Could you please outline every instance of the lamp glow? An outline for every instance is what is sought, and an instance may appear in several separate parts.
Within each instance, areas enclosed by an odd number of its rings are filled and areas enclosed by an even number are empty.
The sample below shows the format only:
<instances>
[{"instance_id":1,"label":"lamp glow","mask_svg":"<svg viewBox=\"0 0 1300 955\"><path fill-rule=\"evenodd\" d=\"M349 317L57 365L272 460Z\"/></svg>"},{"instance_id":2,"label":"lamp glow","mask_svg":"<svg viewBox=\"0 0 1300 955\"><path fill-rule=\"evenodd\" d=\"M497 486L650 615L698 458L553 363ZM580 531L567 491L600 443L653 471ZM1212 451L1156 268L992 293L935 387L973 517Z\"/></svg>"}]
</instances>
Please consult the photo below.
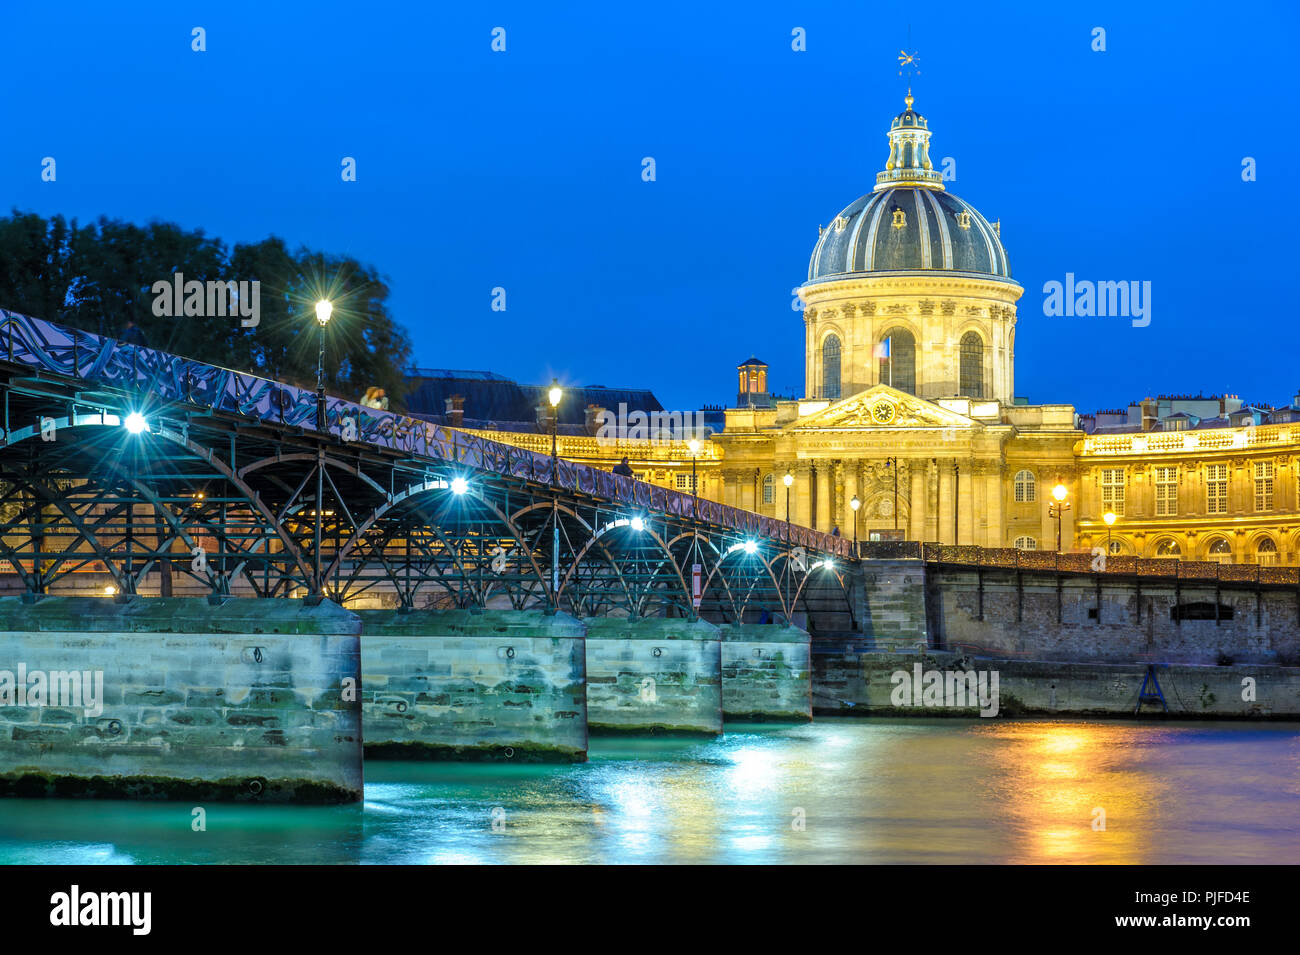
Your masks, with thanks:
<instances>
[{"instance_id":1,"label":"lamp glow","mask_svg":"<svg viewBox=\"0 0 1300 955\"><path fill-rule=\"evenodd\" d=\"M791 473L787 472L783 477L783 481L784 485L788 488L792 485L794 481L794 477Z\"/></svg>"},{"instance_id":2,"label":"lamp glow","mask_svg":"<svg viewBox=\"0 0 1300 955\"><path fill-rule=\"evenodd\" d=\"M691 439L688 443L688 449L693 456L698 454L701 446L699 440L695 439Z\"/></svg>"},{"instance_id":3,"label":"lamp glow","mask_svg":"<svg viewBox=\"0 0 1300 955\"><path fill-rule=\"evenodd\" d=\"M851 509L855 512L859 510L861 505L861 502L856 495L849 501Z\"/></svg>"},{"instance_id":4,"label":"lamp glow","mask_svg":"<svg viewBox=\"0 0 1300 955\"><path fill-rule=\"evenodd\" d=\"M107 596L112 596L116 595L117 591L117 587L110 585L104 587L104 594Z\"/></svg>"},{"instance_id":5,"label":"lamp glow","mask_svg":"<svg viewBox=\"0 0 1300 955\"><path fill-rule=\"evenodd\" d=\"M757 552L758 546L756 541L752 540L745 540L743 547L746 554L753 554Z\"/></svg>"},{"instance_id":6,"label":"lamp glow","mask_svg":"<svg viewBox=\"0 0 1300 955\"><path fill-rule=\"evenodd\" d=\"M558 383L558 379L553 378L553 382L551 387L548 392L548 399L552 408L556 408L562 399L563 392Z\"/></svg>"},{"instance_id":7,"label":"lamp glow","mask_svg":"<svg viewBox=\"0 0 1300 955\"><path fill-rule=\"evenodd\" d=\"M124 425L130 434L137 435L145 431L148 426L147 422L143 415L138 412L133 411L127 415L124 421Z\"/></svg>"},{"instance_id":8,"label":"lamp glow","mask_svg":"<svg viewBox=\"0 0 1300 955\"><path fill-rule=\"evenodd\" d=\"M1116 515L1112 512L1108 511L1103 516L1103 521L1108 527L1114 524L1116 520Z\"/></svg>"},{"instance_id":9,"label":"lamp glow","mask_svg":"<svg viewBox=\"0 0 1300 955\"><path fill-rule=\"evenodd\" d=\"M331 319L333 306L329 300L325 299L321 299L315 305L315 312L317 321L321 327L326 326Z\"/></svg>"},{"instance_id":10,"label":"lamp glow","mask_svg":"<svg viewBox=\"0 0 1300 955\"><path fill-rule=\"evenodd\" d=\"M456 477L451 480L450 487L453 493L457 495L462 495L466 493L469 487L468 482L464 477Z\"/></svg>"},{"instance_id":11,"label":"lamp glow","mask_svg":"<svg viewBox=\"0 0 1300 955\"><path fill-rule=\"evenodd\" d=\"M1057 484L1052 491L1052 496L1058 501L1064 501L1064 500L1068 494L1068 491L1064 484Z\"/></svg>"},{"instance_id":12,"label":"lamp glow","mask_svg":"<svg viewBox=\"0 0 1300 955\"><path fill-rule=\"evenodd\" d=\"M639 532L644 531L645 527L645 523L643 518L639 516L636 516L631 519L630 524L632 530Z\"/></svg>"}]
</instances>

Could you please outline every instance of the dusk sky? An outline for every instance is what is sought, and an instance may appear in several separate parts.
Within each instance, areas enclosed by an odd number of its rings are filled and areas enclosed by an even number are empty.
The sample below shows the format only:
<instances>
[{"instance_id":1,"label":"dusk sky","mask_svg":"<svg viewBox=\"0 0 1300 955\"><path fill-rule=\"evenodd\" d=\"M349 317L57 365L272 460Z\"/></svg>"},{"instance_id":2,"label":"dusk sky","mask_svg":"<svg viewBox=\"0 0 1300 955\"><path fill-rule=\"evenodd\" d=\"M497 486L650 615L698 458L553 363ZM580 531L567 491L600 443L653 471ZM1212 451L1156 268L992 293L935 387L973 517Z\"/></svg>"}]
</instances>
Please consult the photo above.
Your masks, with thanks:
<instances>
[{"instance_id":1,"label":"dusk sky","mask_svg":"<svg viewBox=\"0 0 1300 955\"><path fill-rule=\"evenodd\" d=\"M1300 387L1300 319L1296 319L1294 241L1300 210L1286 200L1299 146L1294 42L1300 17L1294 4L989 3L916 5L748 3L741 14L700 4L459 4L315 3L309 16L273 3L10 3L2 19L4 145L0 157L6 208L72 217L172 221L233 243L280 235L291 245L358 257L390 278L392 315L409 329L419 366L491 370L524 381L650 387L669 409L735 401L735 365L753 353L770 363L773 390L803 395L803 328L790 291L804 280L818 228L872 186L888 155L886 132L907 88L896 61L902 46L921 52L913 94L933 133L932 156L956 158L957 179L947 187L1001 226L1014 277L1023 285L1016 339L1016 395L1096 411L1156 393L1236 393L1251 401L1285 404ZM1122 318L1045 318L1043 285L1070 272L1079 279L1151 281L1152 321L1143 329ZM340 180L342 157L357 159L357 182ZM41 159L57 159L57 182L41 182ZM507 52L491 51L492 28L506 28ZM1242 182L1242 158L1257 160L1257 182ZM206 29L207 52L190 50L194 26ZM642 182L642 157L655 158L657 181ZM806 29L807 52L791 51L793 28ZM1091 50L1093 27L1106 29L1106 52ZM507 311L491 310L493 288L506 289Z\"/></svg>"}]
</instances>

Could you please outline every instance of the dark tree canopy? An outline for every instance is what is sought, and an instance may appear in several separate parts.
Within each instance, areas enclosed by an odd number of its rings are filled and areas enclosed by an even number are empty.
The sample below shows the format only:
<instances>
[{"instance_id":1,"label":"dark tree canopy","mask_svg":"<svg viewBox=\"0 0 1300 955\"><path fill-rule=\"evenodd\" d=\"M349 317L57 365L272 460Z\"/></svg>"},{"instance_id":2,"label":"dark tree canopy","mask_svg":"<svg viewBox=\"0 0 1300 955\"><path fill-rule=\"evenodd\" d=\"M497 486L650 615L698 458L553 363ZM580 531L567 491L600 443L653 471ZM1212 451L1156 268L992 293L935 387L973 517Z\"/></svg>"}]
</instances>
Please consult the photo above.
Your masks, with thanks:
<instances>
[{"instance_id":1,"label":"dark tree canopy","mask_svg":"<svg viewBox=\"0 0 1300 955\"><path fill-rule=\"evenodd\" d=\"M318 340L314 303L323 296L334 302L334 312L326 332L326 388L333 393L356 400L371 385L383 387L396 406L405 388L403 370L410 360L410 342L404 329L393 320L386 306L388 287L376 271L354 260L303 249L291 252L277 236L228 249L223 241L164 222L141 226L105 218L83 227L58 215L50 219L18 211L0 221L0 307L111 337L121 337L130 321L140 329L149 347L311 388L315 388ZM155 315L154 282L171 280L178 271L188 281L260 281L260 320L256 327L244 328L238 318Z\"/></svg>"}]
</instances>

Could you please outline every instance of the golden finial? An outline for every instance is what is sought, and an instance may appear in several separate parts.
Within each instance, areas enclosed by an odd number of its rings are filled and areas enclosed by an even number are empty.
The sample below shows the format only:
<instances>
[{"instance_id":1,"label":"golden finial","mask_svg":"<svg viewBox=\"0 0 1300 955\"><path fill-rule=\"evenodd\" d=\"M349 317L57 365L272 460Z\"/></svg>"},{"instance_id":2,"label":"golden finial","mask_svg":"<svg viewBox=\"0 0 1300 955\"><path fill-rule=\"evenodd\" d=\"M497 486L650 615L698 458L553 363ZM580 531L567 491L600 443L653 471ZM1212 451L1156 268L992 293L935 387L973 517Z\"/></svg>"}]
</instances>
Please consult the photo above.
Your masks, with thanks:
<instances>
[{"instance_id":1,"label":"golden finial","mask_svg":"<svg viewBox=\"0 0 1300 955\"><path fill-rule=\"evenodd\" d=\"M914 101L912 95L910 85L905 99L905 103L907 110L911 110Z\"/></svg>"}]
</instances>

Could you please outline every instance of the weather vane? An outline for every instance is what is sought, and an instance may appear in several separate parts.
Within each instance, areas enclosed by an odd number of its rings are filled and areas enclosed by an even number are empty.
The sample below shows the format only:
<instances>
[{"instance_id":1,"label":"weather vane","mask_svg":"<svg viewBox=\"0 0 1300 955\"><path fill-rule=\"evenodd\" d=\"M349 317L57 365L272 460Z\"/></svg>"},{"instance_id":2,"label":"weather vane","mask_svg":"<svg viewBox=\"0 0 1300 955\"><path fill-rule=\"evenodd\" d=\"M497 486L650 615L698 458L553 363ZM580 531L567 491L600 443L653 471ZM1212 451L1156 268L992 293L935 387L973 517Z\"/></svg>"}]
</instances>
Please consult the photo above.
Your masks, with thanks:
<instances>
[{"instance_id":1,"label":"weather vane","mask_svg":"<svg viewBox=\"0 0 1300 955\"><path fill-rule=\"evenodd\" d=\"M908 67L907 74L910 78L913 74L920 75L919 64L919 52L915 51L909 54L905 50L901 50L898 58L900 66L899 75L904 75L904 67Z\"/></svg>"}]
</instances>

